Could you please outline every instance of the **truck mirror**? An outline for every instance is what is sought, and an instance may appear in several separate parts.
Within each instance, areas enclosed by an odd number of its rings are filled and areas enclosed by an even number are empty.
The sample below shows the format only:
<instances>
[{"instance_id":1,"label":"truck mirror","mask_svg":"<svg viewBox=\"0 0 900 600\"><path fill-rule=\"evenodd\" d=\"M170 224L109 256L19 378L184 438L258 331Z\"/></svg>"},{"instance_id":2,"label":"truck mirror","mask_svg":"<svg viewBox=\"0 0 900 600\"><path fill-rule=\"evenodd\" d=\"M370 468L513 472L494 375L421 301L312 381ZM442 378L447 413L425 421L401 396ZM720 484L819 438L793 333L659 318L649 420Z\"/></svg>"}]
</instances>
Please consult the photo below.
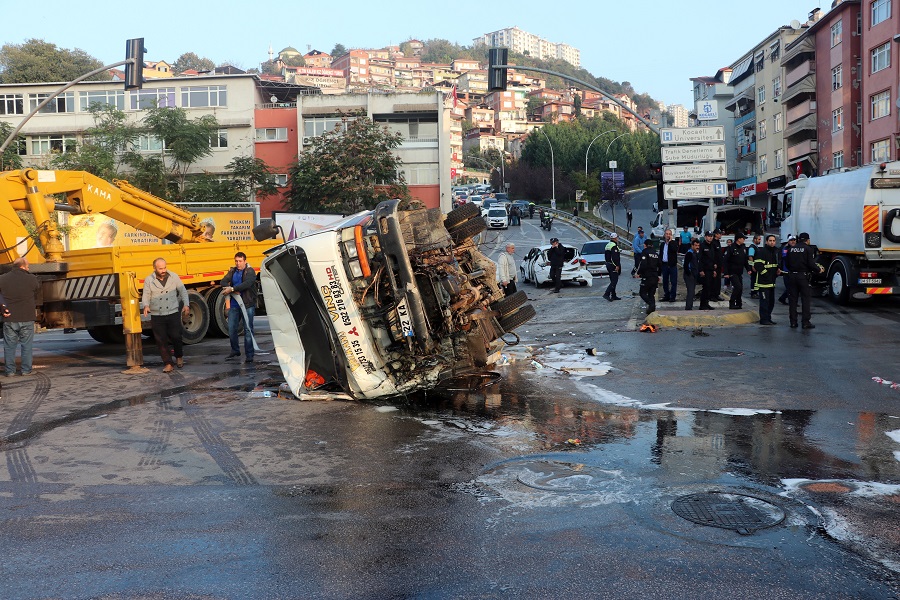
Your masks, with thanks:
<instances>
[{"instance_id":1,"label":"truck mirror","mask_svg":"<svg viewBox=\"0 0 900 600\"><path fill-rule=\"evenodd\" d=\"M277 238L280 228L272 221L266 221L253 228L252 232L256 241L262 241Z\"/></svg>"}]
</instances>

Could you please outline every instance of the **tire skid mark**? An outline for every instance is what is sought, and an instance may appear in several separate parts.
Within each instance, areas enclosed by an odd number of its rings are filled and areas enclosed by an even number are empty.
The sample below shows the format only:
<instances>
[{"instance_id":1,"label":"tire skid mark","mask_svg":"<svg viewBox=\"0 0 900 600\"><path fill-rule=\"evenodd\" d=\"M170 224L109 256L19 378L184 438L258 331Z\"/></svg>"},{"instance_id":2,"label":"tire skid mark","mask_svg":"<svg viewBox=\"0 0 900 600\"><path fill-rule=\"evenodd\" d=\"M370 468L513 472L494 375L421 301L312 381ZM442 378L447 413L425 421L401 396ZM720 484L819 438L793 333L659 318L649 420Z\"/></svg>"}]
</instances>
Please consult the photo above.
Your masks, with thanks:
<instances>
[{"instance_id":1,"label":"tire skid mark","mask_svg":"<svg viewBox=\"0 0 900 600\"><path fill-rule=\"evenodd\" d=\"M29 428L40 405L48 396L51 385L50 378L42 373L35 373L32 379L36 384L31 396L27 402L11 421L7 429L7 435L16 433ZM5 451L7 468L11 482L18 484L30 484L37 483L37 474L30 460L26 448L22 446ZM13 494L18 498L38 500L40 495L32 491L37 489L33 486L17 486L13 487Z\"/></svg>"},{"instance_id":2,"label":"tire skid mark","mask_svg":"<svg viewBox=\"0 0 900 600\"><path fill-rule=\"evenodd\" d=\"M7 431L7 436L28 428L31 424L34 416L39 406L48 396L51 386L50 378L42 373L36 373L32 378L36 385L31 397L18 413L11 421Z\"/></svg>"},{"instance_id":3,"label":"tire skid mark","mask_svg":"<svg viewBox=\"0 0 900 600\"><path fill-rule=\"evenodd\" d=\"M172 421L168 419L159 419L155 422L150 438L147 442L147 446L143 452L137 465L142 467L159 465L161 457L165 454L169 446L169 442L173 427Z\"/></svg>"},{"instance_id":4,"label":"tire skid mark","mask_svg":"<svg viewBox=\"0 0 900 600\"><path fill-rule=\"evenodd\" d=\"M191 392L185 392L181 395L181 405L195 433L208 454L231 481L238 485L258 485L256 479L229 446L214 429L208 420L202 416L201 410L192 404L195 395Z\"/></svg>"}]
</instances>

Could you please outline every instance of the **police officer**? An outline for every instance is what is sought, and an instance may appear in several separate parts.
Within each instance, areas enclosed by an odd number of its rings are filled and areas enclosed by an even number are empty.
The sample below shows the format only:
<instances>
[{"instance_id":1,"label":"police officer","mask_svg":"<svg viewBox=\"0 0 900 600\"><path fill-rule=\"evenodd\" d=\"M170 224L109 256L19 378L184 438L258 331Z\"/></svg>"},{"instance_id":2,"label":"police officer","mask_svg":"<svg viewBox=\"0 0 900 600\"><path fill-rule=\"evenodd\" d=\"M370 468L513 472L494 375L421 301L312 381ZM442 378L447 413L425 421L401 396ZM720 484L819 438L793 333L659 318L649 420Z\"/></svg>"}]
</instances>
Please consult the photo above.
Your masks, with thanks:
<instances>
[{"instance_id":1,"label":"police officer","mask_svg":"<svg viewBox=\"0 0 900 600\"><path fill-rule=\"evenodd\" d=\"M620 249L618 245L618 233L611 233L611 241L606 245L604 256L608 274L610 279L610 283L602 296L609 301L621 300L616 293L616 288L619 276L621 272L621 258Z\"/></svg>"},{"instance_id":2,"label":"police officer","mask_svg":"<svg viewBox=\"0 0 900 600\"><path fill-rule=\"evenodd\" d=\"M685 310L692 310L694 301L695 292L695 288L699 278L699 263L700 241L696 239L692 239L685 254L683 268L684 276L683 274L686 290L686 297Z\"/></svg>"},{"instance_id":3,"label":"police officer","mask_svg":"<svg viewBox=\"0 0 900 600\"><path fill-rule=\"evenodd\" d=\"M713 245L713 231L705 231L704 240L700 243L699 252L699 280L703 285L700 297L700 310L713 310L709 303L713 295L715 282L718 274L716 253L717 251Z\"/></svg>"},{"instance_id":4,"label":"police officer","mask_svg":"<svg viewBox=\"0 0 900 600\"><path fill-rule=\"evenodd\" d=\"M747 268L748 260L747 249L744 245L745 235L739 231L735 236L735 241L728 249L725 257L726 265L726 272L729 276L729 280L731 284L732 291L729 303L729 309L742 309L743 273Z\"/></svg>"},{"instance_id":5,"label":"police officer","mask_svg":"<svg viewBox=\"0 0 900 600\"><path fill-rule=\"evenodd\" d=\"M722 230L717 228L713 232L714 237L711 244L714 249L713 255L716 262L716 275L713 282L713 287L711 291L710 299L717 301L723 301L724 299L721 294L722 290L722 278L724 274L724 249L722 248L721 239L723 234Z\"/></svg>"},{"instance_id":6,"label":"police officer","mask_svg":"<svg viewBox=\"0 0 900 600\"><path fill-rule=\"evenodd\" d=\"M553 293L559 293L561 285L561 273L565 258L565 247L560 244L558 238L553 237L550 241L552 247L546 251L546 253L551 270L550 274L554 287Z\"/></svg>"},{"instance_id":7,"label":"police officer","mask_svg":"<svg viewBox=\"0 0 900 600\"><path fill-rule=\"evenodd\" d=\"M786 258L786 264L791 284L791 290L789 308L790 327L794 328L798 327L797 316L797 306L798 296L802 304L802 327L807 330L816 327L810 322L811 314L810 308L811 296L809 278L812 273L823 271L822 267L815 262L813 252L809 245L810 235L804 231L797 238L797 243L794 247L789 246Z\"/></svg>"},{"instance_id":8,"label":"police officer","mask_svg":"<svg viewBox=\"0 0 900 600\"><path fill-rule=\"evenodd\" d=\"M756 291L758 292L760 321L760 325L775 325L771 318L775 303L775 286L779 272L780 252L776 245L776 237L770 234L766 238L765 246L758 247L753 259L753 269Z\"/></svg>"},{"instance_id":9,"label":"police officer","mask_svg":"<svg viewBox=\"0 0 900 600\"><path fill-rule=\"evenodd\" d=\"M646 314L650 314L656 310L656 294L659 282L661 264L659 256L652 246L652 241L648 239L644 241L644 249L637 267L635 277L641 277L641 282L639 288L640 297L647 303Z\"/></svg>"}]
</instances>

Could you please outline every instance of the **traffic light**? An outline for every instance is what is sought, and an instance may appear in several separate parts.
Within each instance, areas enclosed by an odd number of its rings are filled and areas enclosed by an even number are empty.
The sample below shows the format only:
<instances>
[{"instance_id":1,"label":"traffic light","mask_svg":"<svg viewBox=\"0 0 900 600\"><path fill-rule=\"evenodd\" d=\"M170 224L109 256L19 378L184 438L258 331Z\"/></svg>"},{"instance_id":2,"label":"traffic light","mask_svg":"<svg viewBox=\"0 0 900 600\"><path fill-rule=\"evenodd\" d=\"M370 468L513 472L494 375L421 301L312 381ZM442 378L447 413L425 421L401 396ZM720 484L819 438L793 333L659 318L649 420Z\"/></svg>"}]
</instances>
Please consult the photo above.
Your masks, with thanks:
<instances>
[{"instance_id":1,"label":"traffic light","mask_svg":"<svg viewBox=\"0 0 900 600\"><path fill-rule=\"evenodd\" d=\"M650 163L649 168L649 172L651 180L662 181L662 163Z\"/></svg>"},{"instance_id":2,"label":"traffic light","mask_svg":"<svg viewBox=\"0 0 900 600\"><path fill-rule=\"evenodd\" d=\"M125 63L125 90L142 89L143 78L142 73L144 65L144 54L146 50L144 47L144 38L127 39L126 46L126 60L131 62Z\"/></svg>"},{"instance_id":3,"label":"traffic light","mask_svg":"<svg viewBox=\"0 0 900 600\"><path fill-rule=\"evenodd\" d=\"M488 71L488 91L505 91L507 87L507 71L506 67L508 59L508 48L490 48L488 52L488 60L489 64Z\"/></svg>"}]
</instances>

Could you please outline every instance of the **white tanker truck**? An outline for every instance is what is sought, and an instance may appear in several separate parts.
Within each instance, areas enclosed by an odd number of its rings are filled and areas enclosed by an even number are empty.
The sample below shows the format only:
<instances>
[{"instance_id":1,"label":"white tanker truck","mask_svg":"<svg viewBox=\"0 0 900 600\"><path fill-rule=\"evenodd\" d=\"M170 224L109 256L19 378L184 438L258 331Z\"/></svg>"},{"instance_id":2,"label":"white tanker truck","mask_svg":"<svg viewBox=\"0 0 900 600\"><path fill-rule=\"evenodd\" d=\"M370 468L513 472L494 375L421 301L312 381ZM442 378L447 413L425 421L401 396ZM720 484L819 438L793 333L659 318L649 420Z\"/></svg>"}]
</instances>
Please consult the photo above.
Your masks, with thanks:
<instances>
[{"instance_id":1,"label":"white tanker truck","mask_svg":"<svg viewBox=\"0 0 900 600\"><path fill-rule=\"evenodd\" d=\"M812 242L819 250L818 262L825 267L827 293L836 303L847 304L851 298L864 299L876 295L900 295L898 272L900 268L900 162L873 164L813 178L801 177L786 185L781 236L785 240L789 234L809 233Z\"/></svg>"}]
</instances>

